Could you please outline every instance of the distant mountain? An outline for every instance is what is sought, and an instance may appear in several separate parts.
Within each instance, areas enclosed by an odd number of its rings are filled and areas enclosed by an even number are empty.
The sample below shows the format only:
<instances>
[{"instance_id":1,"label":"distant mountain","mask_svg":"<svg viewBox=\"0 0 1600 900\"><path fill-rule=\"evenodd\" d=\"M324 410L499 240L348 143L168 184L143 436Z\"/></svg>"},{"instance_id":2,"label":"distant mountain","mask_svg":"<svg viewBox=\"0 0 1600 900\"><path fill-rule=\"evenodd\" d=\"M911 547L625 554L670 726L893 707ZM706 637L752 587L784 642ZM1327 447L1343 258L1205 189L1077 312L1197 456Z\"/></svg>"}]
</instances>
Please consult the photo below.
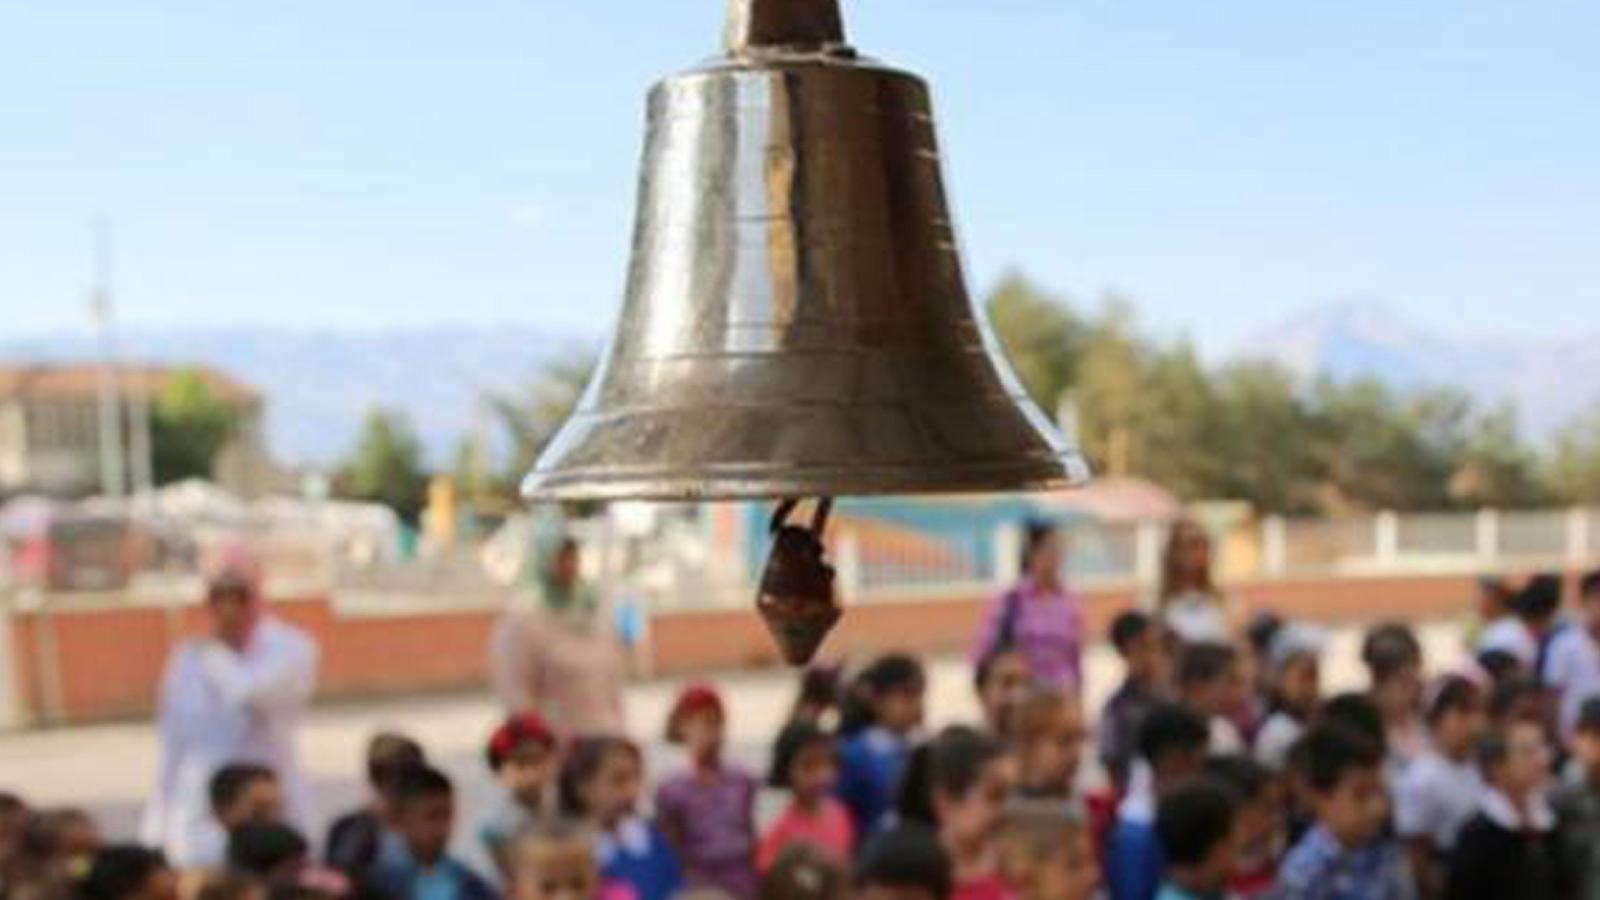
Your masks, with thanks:
<instances>
[{"instance_id":1,"label":"distant mountain","mask_svg":"<svg viewBox=\"0 0 1600 900\"><path fill-rule=\"evenodd\" d=\"M1542 440L1578 413L1600 401L1600 332L1537 340L1444 337L1413 325L1378 303L1341 303L1315 308L1255 335L1237 348L1234 356L1274 360L1302 377L1325 376L1342 381L1371 376L1405 389L1441 384L1461 387L1482 403L1513 402L1526 436Z\"/></svg>"},{"instance_id":2,"label":"distant mountain","mask_svg":"<svg viewBox=\"0 0 1600 900\"><path fill-rule=\"evenodd\" d=\"M461 437L486 422L479 399L483 389L510 390L528 382L543 363L599 348L599 338L556 334L527 327L507 326L490 328L442 328L363 333L305 332L282 329L259 329L130 331L119 335L122 357L175 364L201 363L217 367L262 392L266 399L268 440L277 461L287 464L329 464L341 458L353 445L365 412L378 405L404 411L418 430L434 463L446 464ZM93 359L98 349L92 336L75 334L0 341L0 361L75 361Z\"/></svg>"}]
</instances>

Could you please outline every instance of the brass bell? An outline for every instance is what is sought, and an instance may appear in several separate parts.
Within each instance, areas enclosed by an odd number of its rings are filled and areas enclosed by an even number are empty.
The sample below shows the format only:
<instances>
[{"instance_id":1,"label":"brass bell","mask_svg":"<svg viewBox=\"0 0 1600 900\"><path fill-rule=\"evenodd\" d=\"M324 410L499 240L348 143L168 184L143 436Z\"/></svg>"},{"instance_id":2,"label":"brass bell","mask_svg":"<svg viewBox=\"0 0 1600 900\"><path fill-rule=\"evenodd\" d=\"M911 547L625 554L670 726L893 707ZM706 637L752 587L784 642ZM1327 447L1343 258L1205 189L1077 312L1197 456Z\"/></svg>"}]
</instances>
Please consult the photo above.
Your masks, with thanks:
<instances>
[{"instance_id":1,"label":"brass bell","mask_svg":"<svg viewBox=\"0 0 1600 900\"><path fill-rule=\"evenodd\" d=\"M730 0L725 53L704 66L659 82L650 95L631 261L620 322L582 401L524 480L523 493L534 499L727 499L1046 489L1081 483L1088 468L1024 393L966 289L944 190L927 88L919 78L861 57L845 43L837 0Z\"/></svg>"}]
</instances>

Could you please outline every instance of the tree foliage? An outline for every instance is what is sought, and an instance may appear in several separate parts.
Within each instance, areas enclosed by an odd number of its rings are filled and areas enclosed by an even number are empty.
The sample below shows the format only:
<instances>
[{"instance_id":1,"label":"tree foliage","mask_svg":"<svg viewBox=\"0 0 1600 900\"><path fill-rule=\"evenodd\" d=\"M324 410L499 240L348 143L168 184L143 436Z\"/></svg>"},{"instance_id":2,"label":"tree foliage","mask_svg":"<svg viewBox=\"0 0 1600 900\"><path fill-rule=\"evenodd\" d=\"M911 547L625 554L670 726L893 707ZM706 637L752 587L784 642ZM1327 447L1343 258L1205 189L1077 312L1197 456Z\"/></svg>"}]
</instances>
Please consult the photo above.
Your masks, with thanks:
<instances>
[{"instance_id":1,"label":"tree foliage","mask_svg":"<svg viewBox=\"0 0 1600 900\"><path fill-rule=\"evenodd\" d=\"M415 523L425 503L429 476L425 468L423 448L410 422L403 414L383 409L374 409L368 413L354 449L336 482L338 492L342 497L387 505L408 523Z\"/></svg>"},{"instance_id":2,"label":"tree foliage","mask_svg":"<svg viewBox=\"0 0 1600 900\"><path fill-rule=\"evenodd\" d=\"M499 430L510 442L509 466L497 476L487 479L492 485L492 492L507 498L514 498L521 478L530 470L543 450L575 408L594 369L595 361L593 355L583 354L556 360L540 368L522 389L512 392L486 391L482 396Z\"/></svg>"},{"instance_id":3,"label":"tree foliage","mask_svg":"<svg viewBox=\"0 0 1600 900\"><path fill-rule=\"evenodd\" d=\"M1028 393L1047 411L1070 410L1080 448L1101 475L1141 475L1165 486L1186 499L1219 498L1247 500L1263 512L1295 513L1486 506L1513 507L1552 502L1594 502L1600 498L1600 407L1562 432L1547 461L1521 440L1512 408L1478 410L1462 392L1444 388L1398 391L1375 380L1298 384L1290 372L1266 362L1240 362L1208 369L1186 341L1158 342L1141 334L1130 303L1114 296L1088 317L1014 273L1000 281L988 304L990 319Z\"/></svg>"},{"instance_id":4,"label":"tree foliage","mask_svg":"<svg viewBox=\"0 0 1600 900\"><path fill-rule=\"evenodd\" d=\"M151 406L149 423L152 470L155 482L159 485L190 478L212 478L217 457L240 428L243 420L239 410L217 395L199 371L185 370L177 373L169 380Z\"/></svg>"}]
</instances>

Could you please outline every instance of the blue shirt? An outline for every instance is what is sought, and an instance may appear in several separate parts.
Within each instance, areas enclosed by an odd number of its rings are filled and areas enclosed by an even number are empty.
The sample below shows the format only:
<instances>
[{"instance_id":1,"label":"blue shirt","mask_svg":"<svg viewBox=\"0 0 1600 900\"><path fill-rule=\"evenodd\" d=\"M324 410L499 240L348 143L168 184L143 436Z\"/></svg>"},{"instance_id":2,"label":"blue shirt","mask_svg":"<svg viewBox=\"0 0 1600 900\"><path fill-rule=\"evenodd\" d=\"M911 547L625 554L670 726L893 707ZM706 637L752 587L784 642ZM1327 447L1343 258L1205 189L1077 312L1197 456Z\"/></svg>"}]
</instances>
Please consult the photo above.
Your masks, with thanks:
<instances>
[{"instance_id":1,"label":"blue shirt","mask_svg":"<svg viewBox=\"0 0 1600 900\"><path fill-rule=\"evenodd\" d=\"M1353 850L1347 849L1324 827L1317 825L1310 829L1285 857L1279 870L1273 896L1277 900L1413 900L1415 891L1397 843L1393 839L1380 838Z\"/></svg>"},{"instance_id":2,"label":"blue shirt","mask_svg":"<svg viewBox=\"0 0 1600 900\"><path fill-rule=\"evenodd\" d=\"M611 832L600 836L596 850L604 879L625 882L634 889L639 900L668 900L681 888L683 879L680 863L664 836L652 823L640 818L631 818L624 821Z\"/></svg>"},{"instance_id":3,"label":"blue shirt","mask_svg":"<svg viewBox=\"0 0 1600 900\"><path fill-rule=\"evenodd\" d=\"M415 859L406 844L391 832L385 832L380 840L378 855L371 874L376 885L395 900L498 900L499 895L484 879L448 855L441 855L431 867L425 868Z\"/></svg>"},{"instance_id":4,"label":"blue shirt","mask_svg":"<svg viewBox=\"0 0 1600 900\"><path fill-rule=\"evenodd\" d=\"M908 751L907 741L877 726L865 729L846 740L840 750L840 773L836 794L849 811L857 836L864 839L880 830L893 806L900 776Z\"/></svg>"},{"instance_id":5,"label":"blue shirt","mask_svg":"<svg viewBox=\"0 0 1600 900\"><path fill-rule=\"evenodd\" d=\"M1209 895L1199 895L1170 882L1162 886L1155 900L1215 900L1225 894Z\"/></svg>"},{"instance_id":6,"label":"blue shirt","mask_svg":"<svg viewBox=\"0 0 1600 900\"><path fill-rule=\"evenodd\" d=\"M1155 900L1163 878L1165 869L1163 849L1152 823L1119 815L1107 841L1105 872L1107 890L1112 900Z\"/></svg>"}]
</instances>

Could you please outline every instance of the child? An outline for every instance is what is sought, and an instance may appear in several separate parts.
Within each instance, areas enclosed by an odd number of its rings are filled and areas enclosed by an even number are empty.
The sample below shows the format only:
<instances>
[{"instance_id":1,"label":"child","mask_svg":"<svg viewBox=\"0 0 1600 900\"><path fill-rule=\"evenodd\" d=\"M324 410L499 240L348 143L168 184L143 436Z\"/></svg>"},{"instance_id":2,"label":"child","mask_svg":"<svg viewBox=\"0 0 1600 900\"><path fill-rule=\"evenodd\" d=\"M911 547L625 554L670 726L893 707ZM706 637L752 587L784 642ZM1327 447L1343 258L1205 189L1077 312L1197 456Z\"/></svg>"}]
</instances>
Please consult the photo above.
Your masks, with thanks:
<instances>
[{"instance_id":1,"label":"child","mask_svg":"<svg viewBox=\"0 0 1600 900\"><path fill-rule=\"evenodd\" d=\"M1013 751L1017 762L1017 785L1019 794L1030 799L1053 799L1065 801L1073 799L1079 771L1083 745L1088 736L1079 700L1052 687L1038 686L1027 692L1014 714L1015 723L1011 730Z\"/></svg>"},{"instance_id":2,"label":"child","mask_svg":"<svg viewBox=\"0 0 1600 900\"><path fill-rule=\"evenodd\" d=\"M953 888L952 861L935 832L923 825L906 822L877 835L867 843L857 861L853 877L853 900L950 900Z\"/></svg>"},{"instance_id":3,"label":"child","mask_svg":"<svg viewBox=\"0 0 1600 900\"><path fill-rule=\"evenodd\" d=\"M0 895L6 894L15 861L32 814L26 803L17 795L7 792L0 792Z\"/></svg>"},{"instance_id":4,"label":"child","mask_svg":"<svg viewBox=\"0 0 1600 900\"><path fill-rule=\"evenodd\" d=\"M563 764L560 785L562 812L581 820L596 833L602 877L631 885L640 900L669 900L683 884L680 864L669 842L655 825L637 815L636 811L643 775L643 759L638 747L626 739L611 737L581 738L572 745Z\"/></svg>"},{"instance_id":5,"label":"child","mask_svg":"<svg viewBox=\"0 0 1600 900\"><path fill-rule=\"evenodd\" d=\"M1587 699L1600 695L1600 569L1584 575L1579 581L1579 596L1582 612L1581 627L1568 627L1552 638L1545 674L1547 684L1557 695L1560 735L1569 739L1573 734L1580 710Z\"/></svg>"},{"instance_id":6,"label":"child","mask_svg":"<svg viewBox=\"0 0 1600 900\"><path fill-rule=\"evenodd\" d=\"M1370 694L1379 711L1384 730L1387 757L1385 767L1390 783L1397 783L1404 770L1421 751L1425 742L1425 732L1421 718L1422 666L1421 646L1412 630L1402 623L1392 622L1374 626L1364 637L1361 655L1370 677Z\"/></svg>"},{"instance_id":7,"label":"child","mask_svg":"<svg viewBox=\"0 0 1600 900\"><path fill-rule=\"evenodd\" d=\"M683 864L685 880L689 886L718 888L737 898L751 897L756 892L754 802L758 786L755 776L724 761L722 753L725 733L725 706L719 694L707 685L694 685L683 690L667 718L666 739L686 748L690 757L690 769L665 779L659 786L655 800L658 824Z\"/></svg>"},{"instance_id":8,"label":"child","mask_svg":"<svg viewBox=\"0 0 1600 900\"><path fill-rule=\"evenodd\" d=\"M366 773L371 792L367 805L338 818L330 828L325 842L325 856L327 864L344 872L354 878L361 878L376 860L380 839L388 816L387 787L403 770L427 764L421 745L409 738L392 732L380 732L369 740L366 751Z\"/></svg>"},{"instance_id":9,"label":"child","mask_svg":"<svg viewBox=\"0 0 1600 900\"><path fill-rule=\"evenodd\" d=\"M213 816L212 827L199 833L205 837L194 846L186 848L186 857L176 861L186 868L214 869L221 866L226 855L228 835L243 825L277 822L282 820L284 807L281 789L273 771L255 763L231 763L223 766L214 773L209 784L209 798Z\"/></svg>"},{"instance_id":10,"label":"child","mask_svg":"<svg viewBox=\"0 0 1600 900\"><path fill-rule=\"evenodd\" d=\"M86 900L179 900L177 875L158 851L132 845L112 845L101 849L95 856L79 886L79 895Z\"/></svg>"},{"instance_id":11,"label":"child","mask_svg":"<svg viewBox=\"0 0 1600 900\"><path fill-rule=\"evenodd\" d=\"M797 843L783 849L764 872L756 900L844 900L845 888L845 872L842 861L809 844Z\"/></svg>"},{"instance_id":12,"label":"child","mask_svg":"<svg viewBox=\"0 0 1600 900\"><path fill-rule=\"evenodd\" d=\"M94 819L80 809L63 808L34 813L28 820L19 839L14 861L5 881L18 887L26 886L38 890L59 882L82 877L87 871L103 844L102 832Z\"/></svg>"},{"instance_id":13,"label":"child","mask_svg":"<svg viewBox=\"0 0 1600 900\"><path fill-rule=\"evenodd\" d=\"M991 733L1004 740L1009 737L1008 730L1013 720L1015 708L1023 695L1034 682L1029 661L1021 651L1008 645L987 654L978 663L975 674L975 685L986 726Z\"/></svg>"},{"instance_id":14,"label":"child","mask_svg":"<svg viewBox=\"0 0 1600 900\"><path fill-rule=\"evenodd\" d=\"M1141 726L1139 740L1140 759L1131 769L1129 788L1120 805L1107 842L1105 870L1108 890L1112 900L1154 900L1161 883L1164 862L1160 842L1154 826L1157 801L1175 785L1199 773L1204 763L1210 733L1204 718L1182 705L1162 703L1151 710Z\"/></svg>"},{"instance_id":15,"label":"child","mask_svg":"<svg viewBox=\"0 0 1600 900\"><path fill-rule=\"evenodd\" d=\"M1279 868L1275 900L1407 900L1415 894L1397 843L1381 835L1389 809L1382 768L1383 753L1362 735L1338 724L1319 724L1308 731L1291 754L1300 769L1296 774L1310 800L1315 822L1284 858Z\"/></svg>"},{"instance_id":16,"label":"child","mask_svg":"<svg viewBox=\"0 0 1600 900\"><path fill-rule=\"evenodd\" d=\"M479 825L479 837L503 877L509 879L510 872L506 852L510 840L520 830L545 818L548 810L547 791L556 767L556 744L554 734L540 716L530 713L509 715L491 734L485 753L487 764L502 789Z\"/></svg>"},{"instance_id":17,"label":"child","mask_svg":"<svg viewBox=\"0 0 1600 900\"><path fill-rule=\"evenodd\" d=\"M403 770L392 784L392 834L385 840L373 872L373 882L396 900L495 900L497 893L481 877L449 855L448 848L455 817L454 790L448 778L436 769L424 766Z\"/></svg>"},{"instance_id":18,"label":"child","mask_svg":"<svg viewBox=\"0 0 1600 900\"><path fill-rule=\"evenodd\" d=\"M1600 900L1600 696L1585 701L1579 712L1571 742L1572 771L1552 797L1562 843L1565 870L1584 889L1576 896L1581 900Z\"/></svg>"},{"instance_id":19,"label":"child","mask_svg":"<svg viewBox=\"0 0 1600 900\"><path fill-rule=\"evenodd\" d=\"M1099 868L1089 830L1081 819L1072 815L1056 804L1024 801L1008 806L1005 824L999 838L999 869L1006 882L1012 886L1020 900L1090 900L1099 884Z\"/></svg>"},{"instance_id":20,"label":"child","mask_svg":"<svg viewBox=\"0 0 1600 900\"><path fill-rule=\"evenodd\" d=\"M922 723L926 677L919 661L902 653L881 657L858 676L841 715L841 734L845 737L840 756L841 769L837 793L850 812L855 835L862 838L878 831L891 808L909 748L910 737Z\"/></svg>"},{"instance_id":21,"label":"child","mask_svg":"<svg viewBox=\"0 0 1600 900\"><path fill-rule=\"evenodd\" d=\"M1286 624L1275 633L1265 659L1269 677L1268 713L1255 737L1254 750L1257 760L1274 769L1281 769L1285 764L1289 749L1304 731L1320 700L1320 657L1325 647L1325 637L1319 629L1299 624Z\"/></svg>"},{"instance_id":22,"label":"child","mask_svg":"<svg viewBox=\"0 0 1600 900\"><path fill-rule=\"evenodd\" d=\"M1283 793L1279 782L1268 768L1248 755L1212 757L1205 764L1205 776L1231 790L1237 802L1238 861L1229 879L1229 895L1238 900L1253 900L1267 895L1272 888L1284 842Z\"/></svg>"},{"instance_id":23,"label":"child","mask_svg":"<svg viewBox=\"0 0 1600 900\"><path fill-rule=\"evenodd\" d=\"M1247 687L1242 665L1236 650L1227 644L1201 642L1184 645L1179 658L1176 677L1179 696L1186 705L1208 718L1210 733L1210 751L1216 755L1243 752L1245 746L1235 721L1244 709L1247 701Z\"/></svg>"},{"instance_id":24,"label":"child","mask_svg":"<svg viewBox=\"0 0 1600 900\"><path fill-rule=\"evenodd\" d=\"M1444 896L1452 900L1497 900L1514 897L1518 900L1555 900L1566 896L1570 886L1561 857L1554 816L1543 795L1551 755L1540 723L1524 720L1511 723L1503 735L1495 733L1479 744L1479 762L1486 787L1478 814L1462 829L1450 859Z\"/></svg>"},{"instance_id":25,"label":"child","mask_svg":"<svg viewBox=\"0 0 1600 900\"><path fill-rule=\"evenodd\" d=\"M1223 900L1236 865L1238 852L1237 801L1224 785L1202 778L1179 785L1162 798L1158 807L1155 826L1166 863L1166 876L1157 900Z\"/></svg>"},{"instance_id":26,"label":"child","mask_svg":"<svg viewBox=\"0 0 1600 900\"><path fill-rule=\"evenodd\" d=\"M841 670L838 665L813 664L805 669L801 676L796 698L789 717L789 721L804 721L826 728L831 715L837 712L840 674Z\"/></svg>"},{"instance_id":27,"label":"child","mask_svg":"<svg viewBox=\"0 0 1600 900\"><path fill-rule=\"evenodd\" d=\"M1461 829L1477 811L1482 786L1471 756L1486 724L1485 702L1480 687L1462 676L1447 676L1437 684L1424 712L1429 732L1429 745L1405 772L1395 792L1395 824L1397 834L1405 843L1419 895L1425 899L1439 896L1443 888L1444 865Z\"/></svg>"},{"instance_id":28,"label":"child","mask_svg":"<svg viewBox=\"0 0 1600 900\"><path fill-rule=\"evenodd\" d=\"M806 846L840 866L846 865L853 851L854 835L848 811L833 794L838 775L837 747L834 739L816 725L802 721L790 722L779 736L769 778L770 786L789 790L791 801L772 823L762 838L756 856L757 869L764 873L769 871L783 852L792 846Z\"/></svg>"},{"instance_id":29,"label":"child","mask_svg":"<svg viewBox=\"0 0 1600 900\"><path fill-rule=\"evenodd\" d=\"M268 900L268 889L264 882L245 873L231 872L222 872L205 876L201 882L194 896L194 900Z\"/></svg>"},{"instance_id":30,"label":"child","mask_svg":"<svg viewBox=\"0 0 1600 900\"><path fill-rule=\"evenodd\" d=\"M1110 631L1111 640L1124 665L1125 675L1123 682L1107 701L1101 715L1098 750L1100 758L1118 789L1125 790L1130 769L1137 755L1137 742L1140 724L1147 713L1159 700L1164 687L1167 664L1166 648L1153 619L1141 610L1126 610L1113 619Z\"/></svg>"},{"instance_id":31,"label":"child","mask_svg":"<svg viewBox=\"0 0 1600 900\"><path fill-rule=\"evenodd\" d=\"M1013 896L999 873L996 838L1004 817L1005 807L1015 777L1003 747L994 737L967 726L950 726L915 751L907 764L898 810L902 821L921 823L935 829L952 862L953 900L997 900Z\"/></svg>"},{"instance_id":32,"label":"child","mask_svg":"<svg viewBox=\"0 0 1600 900\"><path fill-rule=\"evenodd\" d=\"M511 836L503 848L507 868L508 900L635 900L636 895L631 886L623 882L607 882L601 878L593 837L586 829L574 822L541 818L530 823Z\"/></svg>"}]
</instances>

